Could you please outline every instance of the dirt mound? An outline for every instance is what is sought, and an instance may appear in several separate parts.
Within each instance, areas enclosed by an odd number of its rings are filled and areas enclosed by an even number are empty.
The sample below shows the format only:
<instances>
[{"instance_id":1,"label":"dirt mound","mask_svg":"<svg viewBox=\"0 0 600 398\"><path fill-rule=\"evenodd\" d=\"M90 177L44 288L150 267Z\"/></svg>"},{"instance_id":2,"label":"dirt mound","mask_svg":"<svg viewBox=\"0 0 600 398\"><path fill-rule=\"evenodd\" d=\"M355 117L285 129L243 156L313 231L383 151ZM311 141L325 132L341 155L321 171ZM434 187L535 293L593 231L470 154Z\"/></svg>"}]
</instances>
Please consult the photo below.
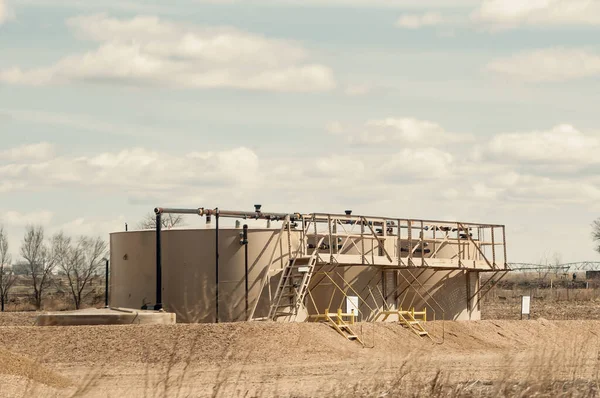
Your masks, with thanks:
<instances>
[{"instance_id":1,"label":"dirt mound","mask_svg":"<svg viewBox=\"0 0 600 398\"><path fill-rule=\"evenodd\" d=\"M346 359L361 352L360 344L345 340L327 325L303 323L255 323L246 323L100 326L53 327L2 327L0 335L0 345L47 363L112 363L132 362L159 363L170 361L175 363L188 362L241 361L245 363L272 361L306 360L329 355ZM384 334L377 330L377 339L397 339L399 333L418 342L419 338L400 328L393 332ZM366 334L371 324L363 327ZM367 338L367 345L372 342Z\"/></svg>"},{"instance_id":2,"label":"dirt mound","mask_svg":"<svg viewBox=\"0 0 600 398\"><path fill-rule=\"evenodd\" d=\"M0 326L31 326L35 325L36 319L40 312L5 312L0 314Z\"/></svg>"},{"instance_id":3,"label":"dirt mound","mask_svg":"<svg viewBox=\"0 0 600 398\"><path fill-rule=\"evenodd\" d=\"M0 348L0 373L26 378L35 382L58 388L62 388L70 386L71 382L62 376L48 369L43 365L23 356L15 354L7 350Z\"/></svg>"},{"instance_id":4,"label":"dirt mound","mask_svg":"<svg viewBox=\"0 0 600 398\"><path fill-rule=\"evenodd\" d=\"M600 326L600 321L505 321L431 322L426 325L434 340L419 337L396 323L377 324L365 323L355 325L354 330L363 340L365 348L355 342L347 341L327 325L314 323L264 323L260 322L207 324L145 325L51 327L1 327L0 346L46 363L93 363L100 364L129 362L162 363L166 361L174 363L202 363L225 362L249 363L308 360L330 357L342 360L359 356L385 355L416 350L427 352L454 350L504 349L509 347L526 346L542 341L552 341L558 336L578 335L587 338L595 337L594 330Z\"/></svg>"},{"instance_id":5,"label":"dirt mound","mask_svg":"<svg viewBox=\"0 0 600 398\"><path fill-rule=\"evenodd\" d=\"M26 377L10 375L0 374L1 379L0 394L3 398L43 397L67 397L71 396L70 391L59 389L43 384L35 382Z\"/></svg>"},{"instance_id":6,"label":"dirt mound","mask_svg":"<svg viewBox=\"0 0 600 398\"><path fill-rule=\"evenodd\" d=\"M161 396L279 396L288 397L385 395L404 396L395 390L427 396L427 391L409 387L433 389L440 379L452 388L500 388L528 377L527 383L562 383L566 380L596 380L600 340L596 337L600 321L549 321L542 319L527 321L430 322L425 325L435 339L422 338L395 323L380 324L363 323L352 326L366 346L346 340L325 324L303 323L247 323L57 327L11 326L0 327L0 345L11 352L0 351L7 359L0 363L0 368L10 368L15 353L36 359L27 363L66 375L81 385L57 390L56 396L65 396L76 388L91 397L122 396L146 397ZM51 377L14 371L18 376L5 376L18 385ZM22 394L21 396L46 396L51 394ZM475 389L465 396L479 396ZM495 389L487 396L498 396ZM6 377L0 373L1 383ZM551 374L552 380L543 379Z\"/></svg>"}]
</instances>

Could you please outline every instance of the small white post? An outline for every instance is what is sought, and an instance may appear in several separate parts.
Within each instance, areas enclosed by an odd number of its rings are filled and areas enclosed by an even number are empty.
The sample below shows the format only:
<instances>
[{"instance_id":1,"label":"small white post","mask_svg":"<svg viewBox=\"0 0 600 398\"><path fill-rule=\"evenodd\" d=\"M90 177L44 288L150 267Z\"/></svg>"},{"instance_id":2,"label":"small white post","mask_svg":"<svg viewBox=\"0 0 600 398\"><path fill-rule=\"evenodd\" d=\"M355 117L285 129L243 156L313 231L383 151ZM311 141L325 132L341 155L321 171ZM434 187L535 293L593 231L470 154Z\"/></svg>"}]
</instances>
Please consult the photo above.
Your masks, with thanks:
<instances>
[{"instance_id":1,"label":"small white post","mask_svg":"<svg viewBox=\"0 0 600 398\"><path fill-rule=\"evenodd\" d=\"M521 320L523 319L523 315L527 315L527 319L530 319L530 306L531 296L522 296L521 307Z\"/></svg>"}]
</instances>

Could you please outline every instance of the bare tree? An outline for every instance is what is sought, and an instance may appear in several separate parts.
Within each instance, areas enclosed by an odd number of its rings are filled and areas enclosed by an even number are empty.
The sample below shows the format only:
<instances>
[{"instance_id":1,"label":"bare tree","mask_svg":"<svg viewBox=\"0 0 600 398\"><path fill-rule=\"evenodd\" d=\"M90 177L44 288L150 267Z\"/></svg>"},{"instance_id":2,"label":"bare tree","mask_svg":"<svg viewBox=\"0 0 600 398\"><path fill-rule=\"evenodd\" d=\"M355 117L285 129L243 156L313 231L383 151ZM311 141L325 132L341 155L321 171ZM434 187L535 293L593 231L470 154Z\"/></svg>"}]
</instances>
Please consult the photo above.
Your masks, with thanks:
<instances>
[{"instance_id":1,"label":"bare tree","mask_svg":"<svg viewBox=\"0 0 600 398\"><path fill-rule=\"evenodd\" d=\"M0 225L0 295L1 311L5 311L5 304L8 300L8 295L15 282L16 278L11 265L12 258L9 252L9 245L8 240L2 225Z\"/></svg>"},{"instance_id":2,"label":"bare tree","mask_svg":"<svg viewBox=\"0 0 600 398\"><path fill-rule=\"evenodd\" d=\"M81 236L74 245L69 243L65 250L60 251L58 262L60 268L64 273L67 279L75 305L76 309L80 309L82 302L91 292L91 290L84 294L84 290L97 274L102 265L102 258L106 255L107 244L102 238L91 238Z\"/></svg>"},{"instance_id":3,"label":"bare tree","mask_svg":"<svg viewBox=\"0 0 600 398\"><path fill-rule=\"evenodd\" d=\"M49 286L52 280L52 272L56 264L57 253L64 249L66 243L66 239L62 233L56 235L52 238L51 247L47 246L44 239L44 229L40 226L28 225L26 230L20 250L21 255L25 260L27 267L27 272L31 279L31 283L34 291L34 303L37 310L41 309L43 296L47 287Z\"/></svg>"},{"instance_id":4,"label":"bare tree","mask_svg":"<svg viewBox=\"0 0 600 398\"><path fill-rule=\"evenodd\" d=\"M184 220L182 216L177 214L172 214L161 214L161 227L164 229L169 229L177 226L181 226L185 225ZM142 221L138 225L138 229L154 229L156 226L156 215L153 213L149 213L144 216Z\"/></svg>"},{"instance_id":5,"label":"bare tree","mask_svg":"<svg viewBox=\"0 0 600 398\"><path fill-rule=\"evenodd\" d=\"M599 252L600 254L600 218L599 218L592 222L592 236L593 240L597 246L596 246L595 250Z\"/></svg>"}]
</instances>

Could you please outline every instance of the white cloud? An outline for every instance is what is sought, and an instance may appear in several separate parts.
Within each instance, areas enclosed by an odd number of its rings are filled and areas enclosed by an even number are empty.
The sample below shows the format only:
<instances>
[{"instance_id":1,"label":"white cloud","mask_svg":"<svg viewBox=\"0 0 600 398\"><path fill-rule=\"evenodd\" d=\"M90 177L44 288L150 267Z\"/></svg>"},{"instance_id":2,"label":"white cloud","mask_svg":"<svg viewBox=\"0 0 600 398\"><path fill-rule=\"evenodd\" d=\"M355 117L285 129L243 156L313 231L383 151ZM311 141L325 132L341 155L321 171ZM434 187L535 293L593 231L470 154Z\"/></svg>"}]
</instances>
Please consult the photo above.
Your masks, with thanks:
<instances>
[{"instance_id":1,"label":"white cloud","mask_svg":"<svg viewBox=\"0 0 600 398\"><path fill-rule=\"evenodd\" d=\"M593 206L600 198L600 185L594 183L592 179L574 174L566 176L545 176L528 173L520 173L513 170L517 163L512 163L498 173L489 171L479 176L463 175L461 181L455 183L460 187L461 195L457 200L472 203L486 203L492 206L527 206L534 203L537 209L543 207L555 209L560 206L567 204ZM521 220L526 219L527 215L520 215ZM507 174L507 178L503 177L503 172Z\"/></svg>"},{"instance_id":2,"label":"white cloud","mask_svg":"<svg viewBox=\"0 0 600 398\"><path fill-rule=\"evenodd\" d=\"M51 211L44 210L38 211L24 213L17 211L10 211L0 212L0 222L8 226L13 226L20 227L25 226L30 224L41 225L49 225L54 215Z\"/></svg>"},{"instance_id":3,"label":"white cloud","mask_svg":"<svg viewBox=\"0 0 600 398\"><path fill-rule=\"evenodd\" d=\"M351 175L353 179L360 179L365 171L365 165L361 160L348 156L343 156L336 155L326 158L321 158L316 161L316 169L319 174L329 177L343 178L347 175Z\"/></svg>"},{"instance_id":4,"label":"white cloud","mask_svg":"<svg viewBox=\"0 0 600 398\"><path fill-rule=\"evenodd\" d=\"M356 190L357 186L367 185L384 193L392 192L399 186L426 180L435 182L434 186L453 200L494 200L508 195L526 201L538 193L537 200L549 202L560 200L547 194L554 188L566 193L567 187L582 186L582 194L575 199L583 203L596 197L598 186L593 175L579 172L599 165L600 135L582 132L569 125L560 125L549 130L499 134L478 142L481 149L479 157L469 158L468 153L472 145L448 146L458 138L444 138L447 133L433 122L397 123L398 119L381 119L364 125L391 128L395 133L376 140L387 148L385 152L365 150L364 146L346 148L345 155L335 152L323 157L322 152L302 158L260 158L253 151L243 147L218 151L175 153L137 148L82 156L75 154L50 156L53 152L33 149L44 148L46 144L17 147L4 152L14 154L0 160L0 193L37 191L44 192L57 189L107 193L118 192L139 205L168 200L170 204L189 204L219 198L223 201L234 202L258 194L268 199L285 191L296 192L300 186L305 198L334 187L342 194L358 195L356 199L369 196ZM334 123L329 128L343 135L348 133L347 128ZM23 218L15 215L12 220Z\"/></svg>"},{"instance_id":5,"label":"white cloud","mask_svg":"<svg viewBox=\"0 0 600 398\"><path fill-rule=\"evenodd\" d=\"M224 4L250 4L273 5L279 6L283 5L305 7L330 7L334 6L341 7L380 8L421 8L425 7L448 8L466 7L478 5L481 0L455 0L451 1L445 0L421 0L417 2L410 0L195 0L199 3Z\"/></svg>"},{"instance_id":6,"label":"white cloud","mask_svg":"<svg viewBox=\"0 0 600 398\"><path fill-rule=\"evenodd\" d=\"M308 52L297 44L283 40L277 40L231 28L204 28L178 23L167 22L155 17L138 16L131 19L115 19L102 14L69 19L68 25L79 37L100 43L97 49L86 53L66 56L51 66L26 70L19 67L10 68L0 71L0 80L8 83L36 85L57 84L81 81L88 82L117 82L123 84L163 85L187 88L233 88L257 90L307 92L331 90L335 85L332 71L327 67L310 61Z\"/></svg>"},{"instance_id":7,"label":"white cloud","mask_svg":"<svg viewBox=\"0 0 600 398\"><path fill-rule=\"evenodd\" d=\"M42 142L38 143L24 145L6 150L0 152L0 162L9 161L20 162L34 160L44 160L52 158L55 153L54 145L46 142Z\"/></svg>"},{"instance_id":8,"label":"white cloud","mask_svg":"<svg viewBox=\"0 0 600 398\"><path fill-rule=\"evenodd\" d=\"M73 237L82 235L89 236L99 236L106 239L109 233L117 231L123 231L125 223L127 222L124 216L113 217L115 218L97 217L79 217L61 224L54 225L51 229L51 233L62 231L68 235Z\"/></svg>"},{"instance_id":9,"label":"white cloud","mask_svg":"<svg viewBox=\"0 0 600 398\"><path fill-rule=\"evenodd\" d=\"M524 202L530 202L537 201L542 205L546 204L548 205L566 203L576 204L597 202L600 198L600 187L586 181L576 181L528 175L522 175L517 183L502 190L500 194L500 200L516 200Z\"/></svg>"},{"instance_id":10,"label":"white cloud","mask_svg":"<svg viewBox=\"0 0 600 398\"><path fill-rule=\"evenodd\" d=\"M434 148L416 148L414 149L407 149L384 156L363 153L352 155L333 155L309 160L303 167L294 166L292 171L288 168L278 168L273 170L272 175L277 175L281 178L291 179L294 184L311 180L316 183L313 187L318 189L336 186L344 190L351 190L353 186L367 184L372 188L379 187L390 187L399 183L408 184L418 180L433 180L446 176L453 171L454 159L453 154Z\"/></svg>"},{"instance_id":11,"label":"white cloud","mask_svg":"<svg viewBox=\"0 0 600 398\"><path fill-rule=\"evenodd\" d=\"M0 181L7 185L0 185L0 190L40 190L73 186L83 189L94 188L99 190L118 191L134 194L143 193L148 196L158 192L163 193L176 188L184 192L192 187L209 186L214 188L251 185L256 182L259 164L257 155L252 151L244 147L217 152L193 152L179 155L147 150L142 148L127 149L117 152L107 152L92 156L62 156L39 161L21 162L10 162L0 166Z\"/></svg>"},{"instance_id":12,"label":"white cloud","mask_svg":"<svg viewBox=\"0 0 600 398\"><path fill-rule=\"evenodd\" d=\"M500 28L510 28L523 25L600 25L600 2L596 0L484 0L478 9L473 12L472 16L474 20Z\"/></svg>"},{"instance_id":13,"label":"white cloud","mask_svg":"<svg viewBox=\"0 0 600 398\"><path fill-rule=\"evenodd\" d=\"M351 84L347 85L344 91L345 94L351 96L358 96L367 94L372 90L372 86L368 84Z\"/></svg>"},{"instance_id":14,"label":"white cloud","mask_svg":"<svg viewBox=\"0 0 600 398\"><path fill-rule=\"evenodd\" d=\"M5 3L4 0L0 0L0 25L4 22L5 22L8 16L8 11Z\"/></svg>"},{"instance_id":15,"label":"white cloud","mask_svg":"<svg viewBox=\"0 0 600 398\"><path fill-rule=\"evenodd\" d=\"M491 200L496 198L498 190L491 188L486 184L481 182L478 182L473 185L472 190L472 195L477 198L485 200Z\"/></svg>"},{"instance_id":16,"label":"white cloud","mask_svg":"<svg viewBox=\"0 0 600 398\"><path fill-rule=\"evenodd\" d=\"M453 166L454 158L450 153L434 148L425 148L421 149L404 149L400 152L388 157L378 168L379 173L386 178L390 178L398 177L406 180L419 179L427 179L434 180L444 178L452 172L451 167Z\"/></svg>"},{"instance_id":17,"label":"white cloud","mask_svg":"<svg viewBox=\"0 0 600 398\"><path fill-rule=\"evenodd\" d=\"M344 133L345 129L341 122L337 121L332 121L334 122L331 122L326 125L326 129L329 133L334 134L340 134Z\"/></svg>"},{"instance_id":18,"label":"white cloud","mask_svg":"<svg viewBox=\"0 0 600 398\"><path fill-rule=\"evenodd\" d=\"M418 2L411 0L195 0L194 3L217 4L223 5L240 4L265 5L286 6L311 7L330 7L334 6L341 7L382 8L419 8L426 7L447 8L468 7L477 6L482 0L454 0L450 2L447 0L422 0ZM104 0L101 5L91 2L86 2L79 0L20 0L21 5L42 6L46 7L53 6L83 8L112 8L130 11L146 10L150 9L164 12L173 11L166 6L162 7L150 4L143 4L121 0Z\"/></svg>"},{"instance_id":19,"label":"white cloud","mask_svg":"<svg viewBox=\"0 0 600 398\"><path fill-rule=\"evenodd\" d=\"M0 193L6 193L18 191L21 191L27 188L28 184L24 181L8 181L4 180L6 181L0 181Z\"/></svg>"},{"instance_id":20,"label":"white cloud","mask_svg":"<svg viewBox=\"0 0 600 398\"><path fill-rule=\"evenodd\" d=\"M22 109L0 108L0 118L5 117L9 120L46 126L50 125L55 126L64 127L78 131L95 132L105 134L130 136L148 138L155 136L164 136L168 134L174 134L176 131L172 129L166 130L151 125L135 124L114 123L105 119L90 116L86 114L49 112L32 109Z\"/></svg>"},{"instance_id":21,"label":"white cloud","mask_svg":"<svg viewBox=\"0 0 600 398\"><path fill-rule=\"evenodd\" d=\"M342 135L351 143L364 144L382 144L399 143L407 145L427 147L428 146L438 146L453 143L469 141L473 139L471 136L464 134L457 134L448 132L438 124L433 122L411 118L401 118L389 117L384 119L376 119L365 122L362 126L346 125L338 121L330 122L326 127L330 133Z\"/></svg>"},{"instance_id":22,"label":"white cloud","mask_svg":"<svg viewBox=\"0 0 600 398\"><path fill-rule=\"evenodd\" d=\"M503 159L515 160L519 162L546 163L559 163L575 165L590 164L600 164L600 139L597 135L585 134L570 125L559 125L547 131L538 131L518 133L506 133L496 135L489 144L489 152Z\"/></svg>"},{"instance_id":23,"label":"white cloud","mask_svg":"<svg viewBox=\"0 0 600 398\"><path fill-rule=\"evenodd\" d=\"M438 13L430 12L422 14L404 14L399 17L396 23L398 27L409 29L418 29L418 28L434 26L441 24L444 20L442 16Z\"/></svg>"},{"instance_id":24,"label":"white cloud","mask_svg":"<svg viewBox=\"0 0 600 398\"><path fill-rule=\"evenodd\" d=\"M600 75L600 55L583 49L558 49L544 49L531 52L517 54L509 57L495 60L487 65L487 70L500 75L504 75L511 78L523 81L534 82L553 82L569 80Z\"/></svg>"},{"instance_id":25,"label":"white cloud","mask_svg":"<svg viewBox=\"0 0 600 398\"><path fill-rule=\"evenodd\" d=\"M15 18L14 8L10 7L9 7L6 0L0 0L0 25L4 24L6 22Z\"/></svg>"}]
</instances>

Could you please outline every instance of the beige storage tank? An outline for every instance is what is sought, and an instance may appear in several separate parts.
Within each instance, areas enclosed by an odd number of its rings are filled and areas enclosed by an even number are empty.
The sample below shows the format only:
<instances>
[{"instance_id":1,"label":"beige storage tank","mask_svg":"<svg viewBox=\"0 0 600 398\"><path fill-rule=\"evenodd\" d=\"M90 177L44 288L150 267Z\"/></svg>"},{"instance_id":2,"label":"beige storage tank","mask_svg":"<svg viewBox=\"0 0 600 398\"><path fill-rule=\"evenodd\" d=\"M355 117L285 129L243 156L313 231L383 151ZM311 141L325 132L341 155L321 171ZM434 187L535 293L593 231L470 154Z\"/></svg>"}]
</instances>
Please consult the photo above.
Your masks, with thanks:
<instances>
[{"instance_id":1,"label":"beige storage tank","mask_svg":"<svg viewBox=\"0 0 600 398\"><path fill-rule=\"evenodd\" d=\"M162 230L162 299L165 310L175 312L179 322L216 322L216 267L215 229ZM114 307L141 308L145 304L153 306L156 300L156 234L154 230L112 233L110 238L111 250L110 305ZM219 229L219 311L218 322L246 321L245 257L244 245L240 244L241 229ZM248 229L248 306L251 311L260 293L264 274L274 250L272 268L280 268L288 261L287 241L275 246L279 231L271 229ZM261 306L256 309L255 317L266 316L268 312L267 300L260 300ZM278 278L272 278L272 283L276 283Z\"/></svg>"},{"instance_id":2,"label":"beige storage tank","mask_svg":"<svg viewBox=\"0 0 600 398\"><path fill-rule=\"evenodd\" d=\"M372 320L379 311L397 309L421 311L427 307L428 320L442 320L480 320L480 312L476 297L469 300L479 287L479 275L475 272L422 269L384 270L378 267L364 266L347 266L338 268L332 277L333 281L325 279L325 283L314 288L313 293L317 308L312 302L307 304L310 313L323 312L325 308L335 309L340 308L349 313L353 307L348 302L337 285L349 296L360 296L358 312L359 320ZM397 317L388 317L388 321L396 321Z\"/></svg>"},{"instance_id":3,"label":"beige storage tank","mask_svg":"<svg viewBox=\"0 0 600 398\"><path fill-rule=\"evenodd\" d=\"M162 231L162 303L166 311L176 312L178 322L226 322L247 320L256 305L254 318L267 317L269 310L269 287L262 289L266 271L270 273L270 293L275 294L283 266L289 261L287 232L279 239L280 229L248 229L248 307L246 307L246 275L245 246L240 243L242 228L220 228L219 233L219 273L217 285L216 265L216 229L178 229ZM348 296L359 296L359 320L371 320L380 310L407 309L414 307L418 311L427 307L429 320L433 317L458 320L480 319L479 310L470 298L479 287L479 276L476 272L421 269L400 270L366 265L340 265L327 277L317 271L331 269L331 264L318 265L310 283L311 293L305 300L307 314L323 313L327 309L351 312ZM112 233L110 239L111 251L110 304L114 307L140 308L145 305L152 307L156 300L156 230ZM361 241L355 244L345 244L341 254L360 254ZM292 230L289 242L293 253L299 246L299 231ZM385 239L386 250L393 252L397 237L391 235ZM381 250L374 239L365 249L368 256ZM440 253L450 257L456 254L453 247ZM321 258L327 260L329 256L329 247L321 251ZM292 319L279 319L302 321L305 317L299 316ZM218 290L218 318L217 313L217 286Z\"/></svg>"},{"instance_id":4,"label":"beige storage tank","mask_svg":"<svg viewBox=\"0 0 600 398\"><path fill-rule=\"evenodd\" d=\"M414 308L419 311L427 307L428 315L428 320L433 320L435 313L435 319L456 320L481 320L480 312L477 297L473 297L479 288L479 273L462 270L446 270L417 269L413 270L401 270L398 280L400 288L398 292L398 306L404 309ZM418 282L414 282L415 277Z\"/></svg>"}]
</instances>

